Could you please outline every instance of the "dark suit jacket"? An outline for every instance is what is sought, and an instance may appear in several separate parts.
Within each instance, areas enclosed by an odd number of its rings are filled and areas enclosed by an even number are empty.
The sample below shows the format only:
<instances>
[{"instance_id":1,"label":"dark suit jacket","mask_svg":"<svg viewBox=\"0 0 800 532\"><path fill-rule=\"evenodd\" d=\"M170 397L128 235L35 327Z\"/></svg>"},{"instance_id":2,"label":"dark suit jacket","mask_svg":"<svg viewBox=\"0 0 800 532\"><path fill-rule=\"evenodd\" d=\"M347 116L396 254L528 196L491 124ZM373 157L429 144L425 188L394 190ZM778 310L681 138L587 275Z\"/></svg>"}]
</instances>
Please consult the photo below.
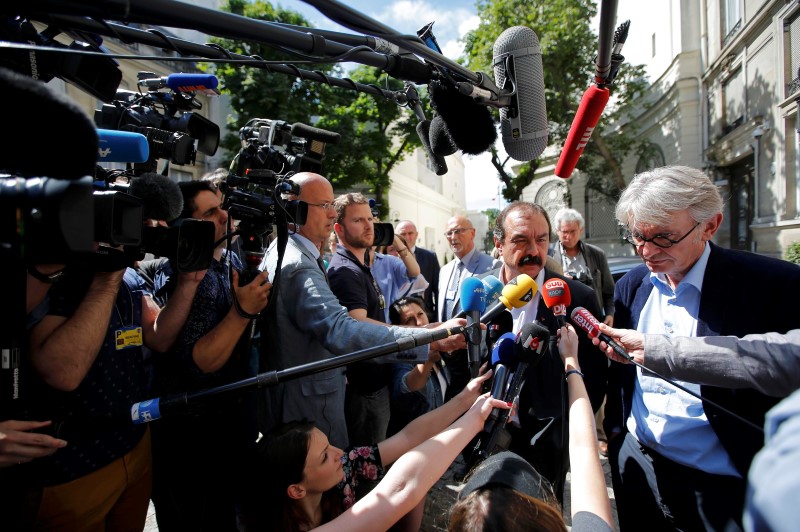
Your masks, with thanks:
<instances>
[{"instance_id":1,"label":"dark suit jacket","mask_svg":"<svg viewBox=\"0 0 800 532\"><path fill-rule=\"evenodd\" d=\"M525 382L521 390L518 411L521 428L512 432L511 449L533 464L539 472L554 484L555 490L560 499L568 464L568 424L562 421L568 410L568 399L563 367L555 341L559 322L541 298L537 311L537 320L551 331L551 339L549 351L536 366L529 367L525 375ZM605 358L584 333L579 331L579 361L593 410L598 411L604 398L608 365ZM597 317L599 310L593 290L579 282L545 270L545 279L558 278L566 282L570 290L571 302L567 310L568 317L575 307L584 307ZM491 330L493 324L505 330L497 330L495 334L509 333L511 321L507 312L503 312L499 318L488 325ZM500 268L486 273L500 277ZM538 433L538 438L532 447L529 441Z\"/></svg>"},{"instance_id":2,"label":"dark suit jacket","mask_svg":"<svg viewBox=\"0 0 800 532\"><path fill-rule=\"evenodd\" d=\"M800 299L800 267L787 262L746 252L724 249L710 243L711 250L703 281L696 336L743 335L773 331L783 332L800 327L800 316L794 306ZM745 477L754 455L763 444L764 435L736 419L708 404L703 406L712 427L740 473ZM637 329L640 314L653 288L647 268L644 264L633 269L617 283L615 294L615 327ZM611 362L604 426L607 434L623 428L631 410L631 404L636 376L636 366ZM750 389L736 390L703 385L700 394L760 426L764 426L764 413L778 401ZM764 295L775 287L775 293ZM795 367L786 371L796 371Z\"/></svg>"},{"instance_id":3,"label":"dark suit jacket","mask_svg":"<svg viewBox=\"0 0 800 532\"><path fill-rule=\"evenodd\" d=\"M437 309L439 275L440 265L437 257L435 253L426 249L416 246L414 251L415 257L420 267L421 272L425 279L430 284L424 293L424 301L434 317L438 316Z\"/></svg>"}]
</instances>

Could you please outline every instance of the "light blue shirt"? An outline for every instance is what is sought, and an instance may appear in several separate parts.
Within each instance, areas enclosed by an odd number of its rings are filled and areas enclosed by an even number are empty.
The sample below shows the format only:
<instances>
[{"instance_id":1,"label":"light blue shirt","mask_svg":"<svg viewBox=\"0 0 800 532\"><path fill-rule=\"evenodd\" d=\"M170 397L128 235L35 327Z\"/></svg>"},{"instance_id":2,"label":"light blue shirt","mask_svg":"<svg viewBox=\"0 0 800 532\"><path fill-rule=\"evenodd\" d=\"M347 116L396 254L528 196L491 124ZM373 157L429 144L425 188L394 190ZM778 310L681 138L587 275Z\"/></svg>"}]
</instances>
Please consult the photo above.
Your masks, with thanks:
<instances>
[{"instance_id":1,"label":"light blue shirt","mask_svg":"<svg viewBox=\"0 0 800 532\"><path fill-rule=\"evenodd\" d=\"M637 368L637 378L634 391L631 416L627 419L627 428L642 443L675 462L713 474L741 477L708 421L701 401L660 379ZM637 329L642 333L664 334L670 336L696 336L696 332L703 278L710 253L710 246L706 245L704 252L673 291L664 274L651 273L650 280L654 287L642 311ZM679 381L675 381L693 392L700 394L700 385Z\"/></svg>"},{"instance_id":2,"label":"light blue shirt","mask_svg":"<svg viewBox=\"0 0 800 532\"><path fill-rule=\"evenodd\" d=\"M389 315L389 308L398 298L405 296L400 290L405 286L411 286L407 284L414 281L415 277L409 277L406 267L402 260L394 256L375 252L374 261L371 267L371 271L383 294L386 302L385 313L385 322L390 324Z\"/></svg>"}]
</instances>

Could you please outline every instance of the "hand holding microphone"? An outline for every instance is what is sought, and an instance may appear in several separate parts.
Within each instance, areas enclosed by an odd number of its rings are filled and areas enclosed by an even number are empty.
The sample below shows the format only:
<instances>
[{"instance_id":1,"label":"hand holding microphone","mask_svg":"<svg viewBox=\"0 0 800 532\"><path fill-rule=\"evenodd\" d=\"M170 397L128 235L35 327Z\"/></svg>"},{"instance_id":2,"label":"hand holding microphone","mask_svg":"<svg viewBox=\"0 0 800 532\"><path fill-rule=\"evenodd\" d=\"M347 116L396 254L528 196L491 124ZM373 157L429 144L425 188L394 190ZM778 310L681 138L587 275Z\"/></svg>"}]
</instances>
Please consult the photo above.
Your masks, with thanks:
<instances>
[{"instance_id":1,"label":"hand holding microphone","mask_svg":"<svg viewBox=\"0 0 800 532\"><path fill-rule=\"evenodd\" d=\"M602 335L609 337L616 343L620 345L632 358L630 359L622 357L616 353L613 347L599 336L592 338L592 343L602 350L610 360L622 363L628 363L632 361L643 365L645 361L645 355L644 334L635 330L625 329L615 329L601 322L598 326Z\"/></svg>"},{"instance_id":2,"label":"hand holding microphone","mask_svg":"<svg viewBox=\"0 0 800 532\"><path fill-rule=\"evenodd\" d=\"M633 357L627 353L623 347L616 342L609 336L601 331L601 326L599 321L586 309L582 307L577 307L572 311L571 318L574 324L585 331L590 338L598 338L606 343L613 351L618 356L627 361L633 361Z\"/></svg>"},{"instance_id":3,"label":"hand holding microphone","mask_svg":"<svg viewBox=\"0 0 800 532\"><path fill-rule=\"evenodd\" d=\"M509 374L514 372L516 359L514 351L516 336L512 333L504 333L495 344L491 356L491 361L493 372L493 379L491 391L491 396L496 399L505 400L506 387ZM484 432L491 432L501 413L500 408L494 408L488 417L484 427Z\"/></svg>"}]
</instances>

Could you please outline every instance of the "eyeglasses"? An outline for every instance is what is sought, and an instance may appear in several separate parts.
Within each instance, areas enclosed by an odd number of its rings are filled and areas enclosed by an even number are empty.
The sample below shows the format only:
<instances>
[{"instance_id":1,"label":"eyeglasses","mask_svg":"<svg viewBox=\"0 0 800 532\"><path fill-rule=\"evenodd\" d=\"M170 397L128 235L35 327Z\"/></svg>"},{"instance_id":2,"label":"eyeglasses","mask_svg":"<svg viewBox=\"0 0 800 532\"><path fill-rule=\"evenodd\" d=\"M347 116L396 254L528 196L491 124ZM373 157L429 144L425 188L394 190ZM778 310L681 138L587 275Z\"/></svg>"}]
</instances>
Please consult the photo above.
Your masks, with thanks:
<instances>
[{"instance_id":1,"label":"eyeglasses","mask_svg":"<svg viewBox=\"0 0 800 532\"><path fill-rule=\"evenodd\" d=\"M456 228L458 229L454 229L444 232L444 236L448 238L462 233L463 232L468 230L472 228Z\"/></svg>"},{"instance_id":2,"label":"eyeglasses","mask_svg":"<svg viewBox=\"0 0 800 532\"><path fill-rule=\"evenodd\" d=\"M322 208L323 210L327 210L333 207L334 203L333 202L317 203L310 203L306 202L309 206L313 206Z\"/></svg>"},{"instance_id":3,"label":"eyeglasses","mask_svg":"<svg viewBox=\"0 0 800 532\"><path fill-rule=\"evenodd\" d=\"M669 248L685 239L690 234L701 224L698 221L689 231L677 240L673 240L663 235L659 234L651 238L646 238L640 234L627 231L623 236L624 240L637 247L642 246L649 242L661 248Z\"/></svg>"}]
</instances>

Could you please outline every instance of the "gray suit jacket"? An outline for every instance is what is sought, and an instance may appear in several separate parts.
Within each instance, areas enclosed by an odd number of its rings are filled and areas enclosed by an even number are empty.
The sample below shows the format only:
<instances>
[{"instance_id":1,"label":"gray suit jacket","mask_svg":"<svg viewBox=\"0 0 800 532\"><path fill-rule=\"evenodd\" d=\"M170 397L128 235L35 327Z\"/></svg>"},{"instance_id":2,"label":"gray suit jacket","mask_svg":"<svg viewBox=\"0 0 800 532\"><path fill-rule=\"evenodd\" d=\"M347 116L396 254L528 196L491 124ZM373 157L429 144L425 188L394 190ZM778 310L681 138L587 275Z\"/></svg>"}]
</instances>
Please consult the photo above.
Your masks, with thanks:
<instances>
[{"instance_id":1,"label":"gray suit jacket","mask_svg":"<svg viewBox=\"0 0 800 532\"><path fill-rule=\"evenodd\" d=\"M645 335L645 366L665 376L693 383L736 389L741 388L753 388L767 395L784 398L800 387L800 373L796 368L800 367L800 329L794 329L785 334L773 333L747 335L740 339L733 336L689 337L678 337L672 338L662 335Z\"/></svg>"},{"instance_id":2,"label":"gray suit jacket","mask_svg":"<svg viewBox=\"0 0 800 532\"><path fill-rule=\"evenodd\" d=\"M445 321L453 316L443 316L446 307L445 302L448 287L451 281L451 278L454 273L457 261L454 259L442 267L439 274L439 289L437 305L437 313L440 321ZM479 276L495 268L495 264L500 264L495 259L479 250L476 250L466 267L469 276ZM460 281L459 284L459 289L456 294L455 303L453 309L453 314L457 314L460 309Z\"/></svg>"},{"instance_id":3,"label":"gray suit jacket","mask_svg":"<svg viewBox=\"0 0 800 532\"><path fill-rule=\"evenodd\" d=\"M311 252L297 236L289 237L282 263L279 287L270 294L270 298L277 298L275 317L268 316L262 329L261 358L262 370L281 370L346 354L363 349L391 343L402 337L420 334L419 329L387 327L357 321L351 317L330 289L323 273ZM333 445L342 448L349 446L344 414L345 368L338 368L287 381L268 388L261 395L260 431L264 432L281 423L307 418L326 434ZM269 248L264 265L273 281L278 257L276 239ZM425 361L428 351L426 345L409 352L419 361Z\"/></svg>"}]
</instances>

